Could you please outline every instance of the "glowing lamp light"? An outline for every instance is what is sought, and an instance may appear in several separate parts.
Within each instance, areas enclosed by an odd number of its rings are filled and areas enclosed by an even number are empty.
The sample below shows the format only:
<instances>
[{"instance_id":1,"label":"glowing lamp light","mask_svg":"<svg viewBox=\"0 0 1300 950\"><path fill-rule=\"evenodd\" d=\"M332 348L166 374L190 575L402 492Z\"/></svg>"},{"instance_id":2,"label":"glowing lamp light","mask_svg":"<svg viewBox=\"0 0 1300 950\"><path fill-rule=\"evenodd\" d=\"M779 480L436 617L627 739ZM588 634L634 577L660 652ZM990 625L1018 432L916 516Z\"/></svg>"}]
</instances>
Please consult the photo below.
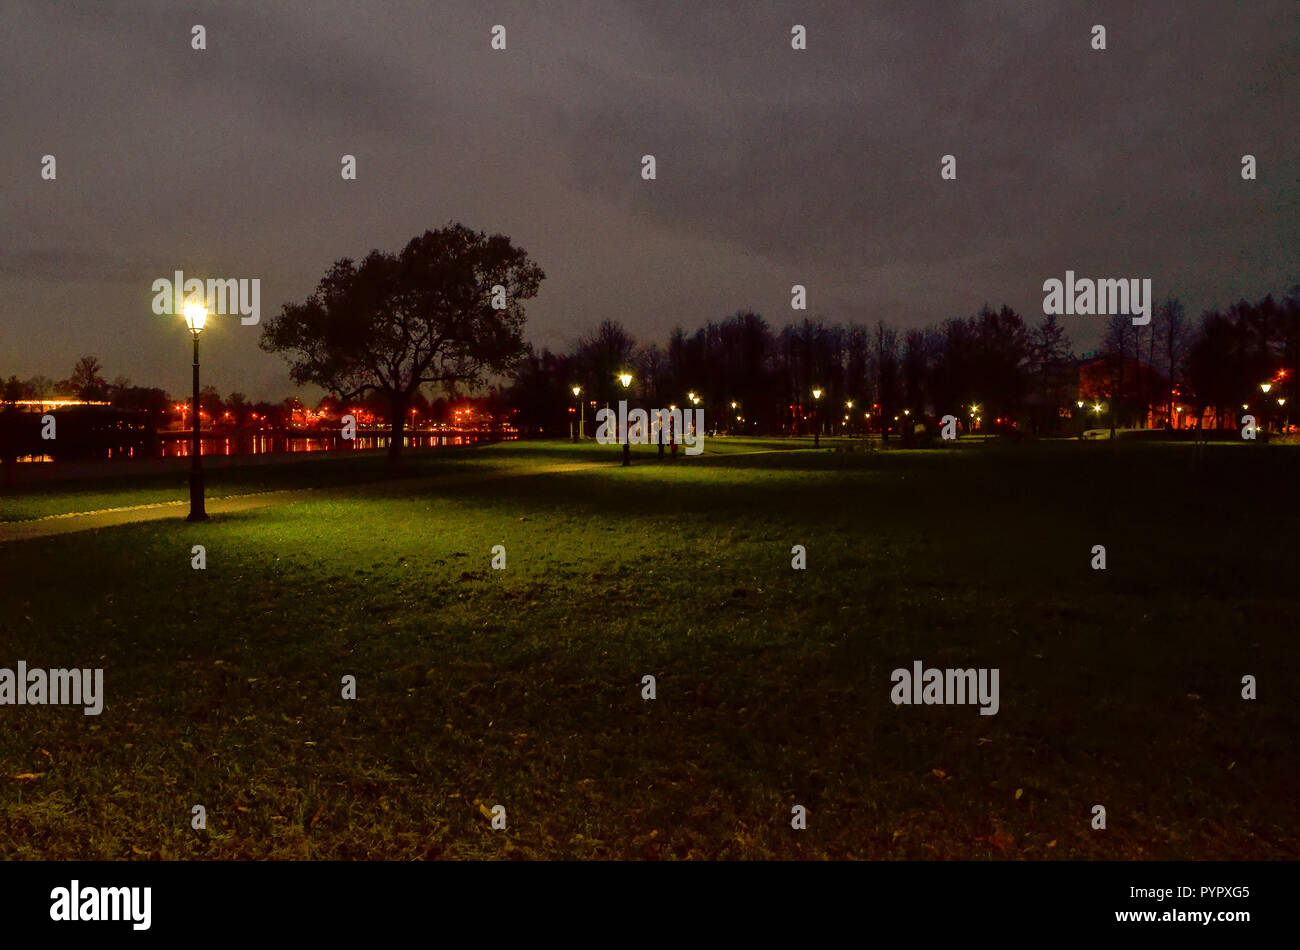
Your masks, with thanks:
<instances>
[{"instance_id":1,"label":"glowing lamp light","mask_svg":"<svg viewBox=\"0 0 1300 950\"><path fill-rule=\"evenodd\" d=\"M822 394L822 389L814 389L812 392L814 399L820 399Z\"/></svg>"},{"instance_id":2,"label":"glowing lamp light","mask_svg":"<svg viewBox=\"0 0 1300 950\"><path fill-rule=\"evenodd\" d=\"M195 303L185 305L183 312L186 324L189 330L196 335L204 328L208 311L205 306Z\"/></svg>"},{"instance_id":3,"label":"glowing lamp light","mask_svg":"<svg viewBox=\"0 0 1300 950\"><path fill-rule=\"evenodd\" d=\"M625 372L619 375L618 378L621 383L625 388L629 386L632 380L631 374Z\"/></svg>"},{"instance_id":4,"label":"glowing lamp light","mask_svg":"<svg viewBox=\"0 0 1300 950\"><path fill-rule=\"evenodd\" d=\"M581 391L581 387L576 385L572 387L572 392L575 398L579 396Z\"/></svg>"},{"instance_id":5,"label":"glowing lamp light","mask_svg":"<svg viewBox=\"0 0 1300 950\"><path fill-rule=\"evenodd\" d=\"M1266 382L1259 385L1261 390L1264 394L1268 394L1272 387L1270 383Z\"/></svg>"}]
</instances>

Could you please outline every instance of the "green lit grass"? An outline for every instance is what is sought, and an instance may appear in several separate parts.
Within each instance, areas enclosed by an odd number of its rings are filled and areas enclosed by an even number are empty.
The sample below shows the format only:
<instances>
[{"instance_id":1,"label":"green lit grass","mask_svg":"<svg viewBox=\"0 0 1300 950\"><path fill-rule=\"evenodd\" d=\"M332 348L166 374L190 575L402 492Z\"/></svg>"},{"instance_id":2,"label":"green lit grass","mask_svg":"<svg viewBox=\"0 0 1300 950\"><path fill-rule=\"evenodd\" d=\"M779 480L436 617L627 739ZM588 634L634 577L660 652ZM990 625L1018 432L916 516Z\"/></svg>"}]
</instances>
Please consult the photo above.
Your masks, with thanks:
<instances>
[{"instance_id":1,"label":"green lit grass","mask_svg":"<svg viewBox=\"0 0 1300 950\"><path fill-rule=\"evenodd\" d=\"M362 858L511 857L622 858L1297 858L1297 554L1300 514L1284 504L1300 473L1300 451L1277 447L1046 445L917 452L765 451L793 444L715 439L701 458L660 465L641 447L631 468L617 466L617 448L522 442L415 461L414 473L479 472L484 477L336 489L309 502L249 511L196 526L173 520L0 545L0 666L104 666L108 701L98 719L69 708L0 706L0 856L27 858ZM1001 710L891 705L890 671L917 658L929 665L1001 668ZM489 478L593 458L609 466L562 474ZM506 804L510 830L493 833L478 805ZM1239 699L1242 674L1260 677L1260 700ZM1109 571L1089 570L1090 547L1107 544ZM791 545L808 547L808 571L790 570ZM190 830L190 805L207 807L208 831ZM788 827L794 803L809 808L808 831ZM1108 831L1088 827L1093 804L1108 807ZM193 543L207 546L208 570L189 568ZM358 677L359 699L340 699L342 675ZM658 677L658 700L640 699L640 678ZM507 546L507 571L489 569L494 544Z\"/></svg>"}]
</instances>

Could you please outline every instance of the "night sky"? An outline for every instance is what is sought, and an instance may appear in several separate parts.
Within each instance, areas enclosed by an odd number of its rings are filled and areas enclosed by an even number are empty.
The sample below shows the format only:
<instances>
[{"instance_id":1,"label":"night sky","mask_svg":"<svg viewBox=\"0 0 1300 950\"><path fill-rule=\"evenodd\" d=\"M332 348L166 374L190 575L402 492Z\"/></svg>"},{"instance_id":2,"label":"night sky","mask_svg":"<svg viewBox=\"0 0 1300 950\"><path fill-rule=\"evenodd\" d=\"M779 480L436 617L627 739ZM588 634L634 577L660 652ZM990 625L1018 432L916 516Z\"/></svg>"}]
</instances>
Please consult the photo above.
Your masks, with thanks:
<instances>
[{"instance_id":1,"label":"night sky","mask_svg":"<svg viewBox=\"0 0 1300 950\"><path fill-rule=\"evenodd\" d=\"M475 2L5 3L0 4L0 375L67 377L77 356L99 355L107 377L187 391L189 344L179 318L153 315L151 282L181 268L187 276L261 278L263 322L286 301L304 299L334 259L402 247L412 236L452 221L511 236L549 275L528 310L531 342L563 349L605 317L620 320L644 342L752 307L778 328L791 318L789 286L806 284L810 316L918 326L1004 302L1039 322L1043 281L1072 269L1086 277L1152 277L1155 296L1181 295L1190 314L1300 282L1300 43L1300 3L1279 2L1045 3L749 3ZM275 400L294 392L283 360L256 349L261 330L225 316L204 335L204 384ZM1104 317L1063 318L1080 352L1097 344ZM940 181L940 157L956 155L958 180ZM508 50L488 48L493 24L507 26ZM1259 180L1241 180L1242 154L1257 156ZM341 155L357 156L358 181L341 180ZM1107 26L1107 51L1090 49L1092 24ZM642 181L640 157L656 155L658 181ZM807 26L808 50L790 49L792 25ZM57 157L57 181L40 179L42 155ZM206 26L207 51L190 49L192 25Z\"/></svg>"}]
</instances>

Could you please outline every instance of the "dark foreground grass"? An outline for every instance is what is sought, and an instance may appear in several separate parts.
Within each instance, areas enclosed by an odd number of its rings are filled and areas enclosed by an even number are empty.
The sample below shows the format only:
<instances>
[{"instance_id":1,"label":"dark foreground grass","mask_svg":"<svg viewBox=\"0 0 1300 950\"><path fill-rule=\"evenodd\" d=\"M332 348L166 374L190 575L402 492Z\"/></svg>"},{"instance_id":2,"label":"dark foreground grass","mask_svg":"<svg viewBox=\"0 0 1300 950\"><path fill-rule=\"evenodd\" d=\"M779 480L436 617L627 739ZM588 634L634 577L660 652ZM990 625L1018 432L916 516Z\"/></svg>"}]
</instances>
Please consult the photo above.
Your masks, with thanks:
<instances>
[{"instance_id":1,"label":"dark foreground grass","mask_svg":"<svg viewBox=\"0 0 1300 950\"><path fill-rule=\"evenodd\" d=\"M776 452L719 439L702 458L660 466L642 449L633 468L493 479L493 471L576 460L591 449L523 443L480 450L456 463L484 466L483 479L332 496L193 524L162 522L0 545L0 666L105 667L106 708L97 718L66 707L0 707L0 856L52 858L1294 858L1300 853L1296 697L1300 515L1292 504L1300 451L1280 447L1049 445L920 452ZM1000 668L1001 711L984 718L975 706L893 706L889 673L918 659L928 666ZM506 805L509 829L494 833L484 810ZM1108 570L1089 569L1093 544L1107 545ZM1259 700L1240 698L1244 674L1259 677ZM207 546L207 571L190 569L192 544ZM808 830L790 829L792 805L808 808ZM792 545L807 546L808 570L791 570ZM208 829L190 829L192 805L206 806ZM357 676L358 699L340 698L343 675ZM489 568L495 544L507 547L507 570ZM1107 830L1090 828L1094 804L1107 807ZM644 675L657 676L657 700L640 698Z\"/></svg>"}]
</instances>

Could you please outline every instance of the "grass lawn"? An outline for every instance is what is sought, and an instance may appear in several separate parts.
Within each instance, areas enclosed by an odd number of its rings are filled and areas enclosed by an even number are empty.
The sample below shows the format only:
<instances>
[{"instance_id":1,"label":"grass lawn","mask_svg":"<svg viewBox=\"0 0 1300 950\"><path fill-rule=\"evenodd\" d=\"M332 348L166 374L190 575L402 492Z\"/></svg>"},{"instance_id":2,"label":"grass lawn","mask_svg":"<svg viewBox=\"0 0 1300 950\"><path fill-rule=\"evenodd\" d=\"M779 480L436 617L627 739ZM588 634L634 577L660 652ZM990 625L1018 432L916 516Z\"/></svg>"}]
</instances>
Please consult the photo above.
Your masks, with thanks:
<instances>
[{"instance_id":1,"label":"grass lawn","mask_svg":"<svg viewBox=\"0 0 1300 950\"><path fill-rule=\"evenodd\" d=\"M0 524L74 513L188 499L188 460L177 458L171 472L132 473L132 462L121 463L121 473L47 481L25 481L0 494ZM245 465L238 459L220 459L223 467L214 467L211 459L205 472L206 496L212 498L283 489L344 487L392 478L382 451L320 453L284 457L272 464L262 464L255 458ZM512 443L489 452L473 447L446 447L408 452L401 473L405 478L491 471L515 471L544 462L607 461L614 449L586 444L550 442L541 450L536 443ZM803 448L806 440L748 439L706 439L710 456ZM843 440L828 440L828 445L849 444Z\"/></svg>"},{"instance_id":2,"label":"grass lawn","mask_svg":"<svg viewBox=\"0 0 1300 950\"><path fill-rule=\"evenodd\" d=\"M776 451L792 442L714 439L701 457L660 465L644 447L625 470L615 448L532 442L429 452L411 461L413 474L478 472L482 478L404 482L381 494L346 487L380 477L381 459L356 459L210 476L215 489L333 485L317 499L188 524L177 519L0 545L0 667L104 667L104 713L54 706L0 706L0 856L11 858L1134 858L1300 858L1298 721L1300 512L1293 503L1300 447L1064 443L913 451ZM890 673L919 659L927 666L999 668L1000 712L982 717L976 706L893 706ZM99 486L118 503L184 496L181 485ZM4 499L34 512L88 503L68 491ZM599 469L503 479L491 475L591 459L610 461ZM485 809L506 805L508 830L492 831ZM1259 700L1240 698L1244 674L1258 676ZM790 829L792 805L807 806L808 830ZM1108 570L1090 569L1094 544L1106 545ZM193 804L206 806L207 830L190 829ZM206 545L207 570L189 566L194 543ZM1107 830L1090 828L1093 804L1107 808ZM357 677L357 700L340 698L343 675ZM807 570L791 570L794 544L807 547ZM657 677L657 699L641 699L641 678ZM507 548L506 570L489 567L496 544Z\"/></svg>"}]
</instances>

